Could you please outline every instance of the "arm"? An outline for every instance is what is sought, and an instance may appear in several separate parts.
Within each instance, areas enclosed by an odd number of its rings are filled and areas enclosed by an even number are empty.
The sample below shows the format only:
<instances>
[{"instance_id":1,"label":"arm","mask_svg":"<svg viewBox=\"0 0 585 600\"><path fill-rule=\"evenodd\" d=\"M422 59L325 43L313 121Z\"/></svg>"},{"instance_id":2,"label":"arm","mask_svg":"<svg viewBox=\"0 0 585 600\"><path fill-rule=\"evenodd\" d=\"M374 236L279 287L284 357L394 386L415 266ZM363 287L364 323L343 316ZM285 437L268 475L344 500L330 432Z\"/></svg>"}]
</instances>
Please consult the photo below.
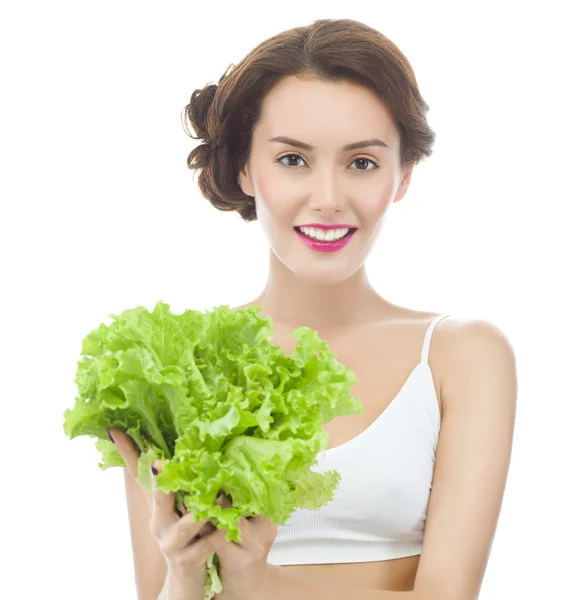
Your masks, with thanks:
<instances>
[{"instance_id":1,"label":"arm","mask_svg":"<svg viewBox=\"0 0 585 600\"><path fill-rule=\"evenodd\" d=\"M166 561L160 550L159 545L150 532L150 524L151 512L146 495L125 467L124 470L124 478L131 539L137 596L139 600L159 600L167 572L167 566ZM167 594L163 588L162 593ZM164 594L162 598L167 598Z\"/></svg>"},{"instance_id":2,"label":"arm","mask_svg":"<svg viewBox=\"0 0 585 600\"><path fill-rule=\"evenodd\" d=\"M338 600L431 600L477 600L488 559L501 507L511 455L517 396L516 363L512 347L502 332L488 322L456 320L446 327L440 353L444 367L441 393L443 412L422 549L413 591L358 590L337 582L309 576L273 565L268 565L268 580L261 600L323 600L331 598Z\"/></svg>"},{"instance_id":3,"label":"arm","mask_svg":"<svg viewBox=\"0 0 585 600\"><path fill-rule=\"evenodd\" d=\"M192 589L192 583L182 583L174 577L171 572L167 571L167 575L165 579L163 587L157 600L191 600L204 597L204 593L202 588L195 590Z\"/></svg>"},{"instance_id":4,"label":"arm","mask_svg":"<svg viewBox=\"0 0 585 600\"><path fill-rule=\"evenodd\" d=\"M168 582L166 578L162 589L159 596L158 596L157 600L168 600Z\"/></svg>"}]
</instances>

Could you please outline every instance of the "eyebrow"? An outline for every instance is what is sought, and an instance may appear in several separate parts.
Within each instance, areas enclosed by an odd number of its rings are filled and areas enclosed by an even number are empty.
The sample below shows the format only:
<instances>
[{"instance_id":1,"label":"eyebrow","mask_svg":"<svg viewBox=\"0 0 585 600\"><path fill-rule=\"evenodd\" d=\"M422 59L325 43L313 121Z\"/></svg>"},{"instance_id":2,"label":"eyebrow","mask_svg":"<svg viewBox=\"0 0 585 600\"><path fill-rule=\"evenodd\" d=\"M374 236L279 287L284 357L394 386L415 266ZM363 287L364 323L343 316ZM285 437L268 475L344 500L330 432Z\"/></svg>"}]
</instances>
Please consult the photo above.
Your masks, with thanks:
<instances>
[{"instance_id":1,"label":"eyebrow","mask_svg":"<svg viewBox=\"0 0 585 600\"><path fill-rule=\"evenodd\" d=\"M373 146L390 147L384 142L376 137L371 139L365 140L348 144L343 147L342 150L346 151ZM278 142L302 148L310 151L314 150L314 146L285 136L278 136L267 140L273 142Z\"/></svg>"}]
</instances>

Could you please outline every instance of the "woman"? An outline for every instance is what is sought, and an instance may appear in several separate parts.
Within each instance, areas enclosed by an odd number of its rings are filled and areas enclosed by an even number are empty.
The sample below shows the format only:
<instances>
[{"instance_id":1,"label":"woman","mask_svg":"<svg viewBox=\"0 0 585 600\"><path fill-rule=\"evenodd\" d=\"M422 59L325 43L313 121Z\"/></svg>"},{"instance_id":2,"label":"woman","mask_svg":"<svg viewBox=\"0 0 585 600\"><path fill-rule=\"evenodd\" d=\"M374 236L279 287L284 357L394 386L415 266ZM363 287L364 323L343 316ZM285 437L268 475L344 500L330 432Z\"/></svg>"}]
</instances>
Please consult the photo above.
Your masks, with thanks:
<instances>
[{"instance_id":1,"label":"woman","mask_svg":"<svg viewBox=\"0 0 585 600\"><path fill-rule=\"evenodd\" d=\"M359 380L352 390L364 407L364 412L328 422L329 446L318 461L320 470L336 468L342 481L333 501L317 511L298 510L282 528L260 517L242 523L243 544L225 543L222 532L173 513L173 498L156 491L153 509L138 498L134 478L137 453L124 433L113 429L114 440L127 463L126 477L137 583L141 597L155 598L167 577L163 592L168 598L199 597L206 556L216 550L220 558L223 600L261 598L352 598L477 599L498 519L510 460L516 405L515 355L505 335L489 322L409 309L386 301L370 286L364 264L391 204L405 197L415 164L431 154L435 136L425 117L428 107L420 93L410 64L397 47L382 34L358 21L321 20L279 34L263 42L215 84L195 91L184 113L202 143L189 154L188 167L199 172L199 190L218 210L237 211L246 222L258 219L270 244L270 271L263 292L244 306L256 304L274 321L274 342L290 353L296 343L289 334L302 324L314 328ZM151 535L143 532L149 519Z\"/></svg>"}]
</instances>

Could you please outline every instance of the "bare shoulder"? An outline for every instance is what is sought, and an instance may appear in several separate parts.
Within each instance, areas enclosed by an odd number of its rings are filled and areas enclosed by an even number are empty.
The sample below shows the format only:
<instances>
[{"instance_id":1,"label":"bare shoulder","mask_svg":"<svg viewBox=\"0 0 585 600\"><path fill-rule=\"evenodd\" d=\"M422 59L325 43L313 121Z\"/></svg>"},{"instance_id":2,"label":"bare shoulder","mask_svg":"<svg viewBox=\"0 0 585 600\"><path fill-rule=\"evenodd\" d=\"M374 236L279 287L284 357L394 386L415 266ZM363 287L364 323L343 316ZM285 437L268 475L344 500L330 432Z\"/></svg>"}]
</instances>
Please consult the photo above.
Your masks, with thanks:
<instances>
[{"instance_id":1,"label":"bare shoulder","mask_svg":"<svg viewBox=\"0 0 585 600\"><path fill-rule=\"evenodd\" d=\"M445 407L450 398L461 397L455 393L450 393L459 381L471 377L473 371L491 364L492 368L501 372L505 367L510 377L515 376L516 364L514 351L511 342L503 330L495 324L485 319L449 315L437 324L434 331L430 348L429 361L439 381L441 407ZM423 327L443 313L420 312L410 311L413 318L421 322ZM515 381L509 380L509 385L514 387Z\"/></svg>"},{"instance_id":2,"label":"bare shoulder","mask_svg":"<svg viewBox=\"0 0 585 600\"><path fill-rule=\"evenodd\" d=\"M510 389L515 388L516 358L511 341L501 328L489 320L463 317L449 316L441 321L436 329L435 352L441 376L441 401L446 409L450 399L453 403L455 398L466 397L456 392L475 374L491 372L501 380L503 385L507 384Z\"/></svg>"}]
</instances>

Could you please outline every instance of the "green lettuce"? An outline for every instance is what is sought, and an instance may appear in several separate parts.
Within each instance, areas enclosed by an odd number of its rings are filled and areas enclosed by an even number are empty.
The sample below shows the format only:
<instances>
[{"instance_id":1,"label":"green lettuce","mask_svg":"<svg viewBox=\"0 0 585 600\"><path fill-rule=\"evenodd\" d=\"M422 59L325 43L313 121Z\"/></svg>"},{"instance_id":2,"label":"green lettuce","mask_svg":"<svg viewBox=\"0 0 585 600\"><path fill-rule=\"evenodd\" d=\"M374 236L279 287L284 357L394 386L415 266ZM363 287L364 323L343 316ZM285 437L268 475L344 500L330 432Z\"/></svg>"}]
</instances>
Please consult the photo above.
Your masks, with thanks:
<instances>
[{"instance_id":1,"label":"green lettuce","mask_svg":"<svg viewBox=\"0 0 585 600\"><path fill-rule=\"evenodd\" d=\"M107 428L116 427L131 437L142 453L138 463L139 483L150 490L150 464L160 458L164 470L156 479L156 490L175 493L177 511L183 501L197 523L208 518L219 529L226 529L226 540L240 542L239 518L263 514L282 526L296 508L318 509L332 500L341 476L333 469L322 474L311 471L319 451L326 449L329 436L322 426L334 417L364 412L361 404L348 390L357 380L354 372L338 362L327 344L309 327L300 327L291 334L298 343L291 355L269 341L273 335L272 319L259 317L259 305L236 310L223 305L204 312L188 310L178 316L170 311L169 305L159 301L152 312L141 306L108 317L115 319L108 327L103 323L84 338L75 381L79 392L73 408L65 411L64 431L71 439L84 435L97 438L96 447L101 454L100 469L125 466L123 459L107 437ZM208 559L206 599L222 591L215 552ZM224 509L215 502L220 489L231 496L233 507Z\"/></svg>"}]
</instances>

